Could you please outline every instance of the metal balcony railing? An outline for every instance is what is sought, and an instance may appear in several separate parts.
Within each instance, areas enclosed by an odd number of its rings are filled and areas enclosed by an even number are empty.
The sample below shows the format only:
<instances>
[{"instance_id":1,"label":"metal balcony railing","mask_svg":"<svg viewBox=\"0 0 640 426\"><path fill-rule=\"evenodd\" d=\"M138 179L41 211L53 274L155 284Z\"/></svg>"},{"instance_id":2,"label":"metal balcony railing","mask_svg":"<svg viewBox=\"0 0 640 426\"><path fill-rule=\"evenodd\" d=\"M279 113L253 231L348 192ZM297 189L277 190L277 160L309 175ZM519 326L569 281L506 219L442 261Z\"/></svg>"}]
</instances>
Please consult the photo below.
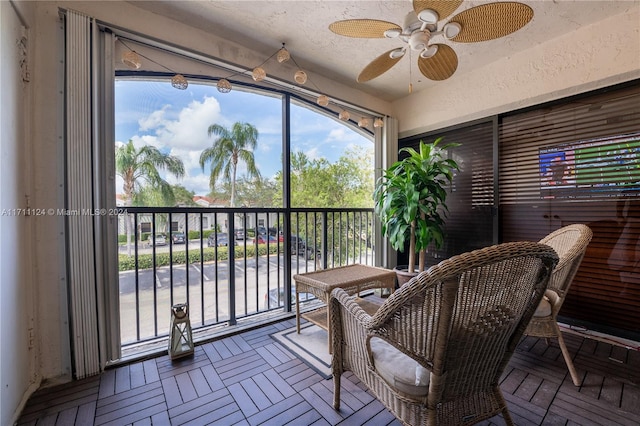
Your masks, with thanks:
<instances>
[{"instance_id":1,"label":"metal balcony railing","mask_svg":"<svg viewBox=\"0 0 640 426\"><path fill-rule=\"evenodd\" d=\"M373 209L342 209L210 208L189 207L177 208L125 207L119 218L119 276L121 340L123 347L168 336L171 305L187 302L193 330L222 324L235 325L238 319L275 310L291 311L295 299L292 295L292 275L313 270L356 263L373 265Z\"/></svg>"}]
</instances>

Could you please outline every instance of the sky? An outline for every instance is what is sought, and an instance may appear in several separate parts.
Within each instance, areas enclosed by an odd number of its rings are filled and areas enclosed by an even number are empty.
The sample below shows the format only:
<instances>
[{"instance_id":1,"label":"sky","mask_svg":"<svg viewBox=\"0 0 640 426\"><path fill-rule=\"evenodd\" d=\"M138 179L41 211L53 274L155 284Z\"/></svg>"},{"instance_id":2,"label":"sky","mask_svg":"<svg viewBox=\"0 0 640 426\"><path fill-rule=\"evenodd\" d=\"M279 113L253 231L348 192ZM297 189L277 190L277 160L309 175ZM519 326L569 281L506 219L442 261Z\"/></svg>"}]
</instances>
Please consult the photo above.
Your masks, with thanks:
<instances>
[{"instance_id":1,"label":"sky","mask_svg":"<svg viewBox=\"0 0 640 426\"><path fill-rule=\"evenodd\" d=\"M259 137L255 153L256 164L263 177L272 178L281 168L282 140L281 99L237 90L222 95L214 86L190 83L186 90L174 89L168 81L147 81L117 80L115 87L115 127L116 145L132 140L135 146L152 145L164 152L180 157L184 163L186 175L181 179L160 172L170 184L179 184L198 195L208 195L210 167L207 163L204 173L199 164L200 153L206 148L212 146L215 137L208 137L207 130L210 125L218 124L230 129L235 122L247 122L257 127ZM302 151L311 159L324 158L333 163L351 146L360 146L373 149L373 141L352 130L340 122L303 107L292 105L291 112L292 129L291 136L291 152ZM122 193L122 181L119 177L116 182L116 193ZM244 166L238 169L238 176L243 176Z\"/></svg>"}]
</instances>

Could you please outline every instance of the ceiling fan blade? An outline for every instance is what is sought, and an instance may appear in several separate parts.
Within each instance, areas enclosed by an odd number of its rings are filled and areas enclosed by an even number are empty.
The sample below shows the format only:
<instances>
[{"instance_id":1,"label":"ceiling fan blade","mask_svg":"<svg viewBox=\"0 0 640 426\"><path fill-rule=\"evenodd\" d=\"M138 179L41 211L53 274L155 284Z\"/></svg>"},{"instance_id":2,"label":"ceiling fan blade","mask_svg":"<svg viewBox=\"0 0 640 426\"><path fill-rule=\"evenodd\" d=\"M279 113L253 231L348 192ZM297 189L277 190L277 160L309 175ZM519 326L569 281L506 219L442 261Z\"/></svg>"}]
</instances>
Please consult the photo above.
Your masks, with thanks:
<instances>
[{"instance_id":1,"label":"ceiling fan blade","mask_svg":"<svg viewBox=\"0 0 640 426\"><path fill-rule=\"evenodd\" d=\"M468 9L453 17L450 22L458 22L461 26L461 31L456 37L452 38L453 41L465 43L485 41L502 37L518 30L527 24L533 17L533 10L526 4L514 2L498 2L478 6Z\"/></svg>"},{"instance_id":2,"label":"ceiling fan blade","mask_svg":"<svg viewBox=\"0 0 640 426\"><path fill-rule=\"evenodd\" d=\"M391 68L401 59L402 59L403 55L395 58L390 58L390 53L398 49L393 49L381 55L368 64L361 72L357 78L357 82L362 83L373 79L379 76Z\"/></svg>"},{"instance_id":3,"label":"ceiling fan blade","mask_svg":"<svg viewBox=\"0 0 640 426\"><path fill-rule=\"evenodd\" d=\"M387 21L368 19L350 19L348 20L336 21L329 25L329 29L336 34L356 38L385 38L385 31L392 29L402 31L402 28L398 25Z\"/></svg>"},{"instance_id":4,"label":"ceiling fan blade","mask_svg":"<svg viewBox=\"0 0 640 426\"><path fill-rule=\"evenodd\" d=\"M458 60L457 55L453 49L449 46L444 44L437 44L438 50L436 54L429 58L418 57L418 66L422 74L429 79L437 81L445 80L453 75L457 68L458 64Z\"/></svg>"},{"instance_id":5,"label":"ceiling fan blade","mask_svg":"<svg viewBox=\"0 0 640 426\"><path fill-rule=\"evenodd\" d=\"M462 4L463 0L453 0L449 1L445 0L413 0L413 7L416 14L418 16L422 10L429 9L436 11L439 15L439 19L443 19L450 15Z\"/></svg>"}]
</instances>

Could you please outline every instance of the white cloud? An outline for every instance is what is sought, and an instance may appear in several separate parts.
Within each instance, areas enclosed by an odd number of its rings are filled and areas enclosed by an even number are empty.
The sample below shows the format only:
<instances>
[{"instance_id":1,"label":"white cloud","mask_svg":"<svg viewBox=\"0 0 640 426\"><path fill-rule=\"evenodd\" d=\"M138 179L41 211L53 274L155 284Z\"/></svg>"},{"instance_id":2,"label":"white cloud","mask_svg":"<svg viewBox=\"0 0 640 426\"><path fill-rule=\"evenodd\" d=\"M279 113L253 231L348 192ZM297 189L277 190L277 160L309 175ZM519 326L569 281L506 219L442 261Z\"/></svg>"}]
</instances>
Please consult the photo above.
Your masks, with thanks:
<instances>
[{"instance_id":1,"label":"white cloud","mask_svg":"<svg viewBox=\"0 0 640 426\"><path fill-rule=\"evenodd\" d=\"M172 176L167 176L167 182L173 185L177 184L182 186L195 193L195 195L205 195L209 193L209 174L198 174L196 175L187 175L182 179L178 180Z\"/></svg>"},{"instance_id":2,"label":"white cloud","mask_svg":"<svg viewBox=\"0 0 640 426\"><path fill-rule=\"evenodd\" d=\"M162 109L154 111L150 114L138 120L139 130L144 132L145 131L152 130L162 125L165 120L165 111L171 107L169 105L165 105Z\"/></svg>"},{"instance_id":3,"label":"white cloud","mask_svg":"<svg viewBox=\"0 0 640 426\"><path fill-rule=\"evenodd\" d=\"M157 135L167 146L201 150L211 145L214 139L208 137L207 130L210 125L218 123L221 118L221 112L220 105L216 99L212 97L205 97L202 102L197 101L193 101L179 112L177 120L168 120L164 121L162 126L158 128Z\"/></svg>"},{"instance_id":4,"label":"white cloud","mask_svg":"<svg viewBox=\"0 0 640 426\"><path fill-rule=\"evenodd\" d=\"M204 172L199 165L199 157L203 149L212 146L214 138L208 137L207 130L210 125L217 124L230 128L235 121L249 122L258 128L259 137L255 158L262 177L272 177L282 166L282 122L279 104L239 93L234 97L217 97L209 92L195 90L190 94L167 104L167 97L157 95L155 86L151 85L149 91L131 92L131 99L123 99L122 106L129 114L122 114L123 110L116 111L122 120L118 121L120 138L125 140L130 137L136 147L150 145L178 157L183 161L186 174L184 178L178 179L160 170L161 175L172 184L179 184L199 195L204 195L209 192L210 163L206 165ZM292 110L292 151L303 151L310 159L326 158L334 162L350 144L362 144L362 136L346 127L341 123L306 109L294 106ZM246 173L246 166L241 163L238 170L238 177ZM121 192L121 181L117 181L117 192ZM143 116L139 115L140 110L148 112Z\"/></svg>"},{"instance_id":5,"label":"white cloud","mask_svg":"<svg viewBox=\"0 0 640 426\"><path fill-rule=\"evenodd\" d=\"M345 127L343 126L341 127L331 129L327 137L327 141L342 141L349 138L349 136L353 137L353 132L347 132Z\"/></svg>"},{"instance_id":6,"label":"white cloud","mask_svg":"<svg viewBox=\"0 0 640 426\"><path fill-rule=\"evenodd\" d=\"M209 192L209 170L206 166L204 174L199 164L200 152L212 144L213 139L208 137L207 130L210 125L221 121L220 105L214 97L206 97L201 101L192 101L185 107L175 114L171 114L171 107L166 105L138 120L140 130L148 133L141 135L135 135L131 139L137 148L146 145L154 146L163 151L180 158L183 162L185 170L185 175L182 179L178 179L164 171L160 171L161 176L172 184L179 184L190 190L195 191L198 196Z\"/></svg>"}]
</instances>

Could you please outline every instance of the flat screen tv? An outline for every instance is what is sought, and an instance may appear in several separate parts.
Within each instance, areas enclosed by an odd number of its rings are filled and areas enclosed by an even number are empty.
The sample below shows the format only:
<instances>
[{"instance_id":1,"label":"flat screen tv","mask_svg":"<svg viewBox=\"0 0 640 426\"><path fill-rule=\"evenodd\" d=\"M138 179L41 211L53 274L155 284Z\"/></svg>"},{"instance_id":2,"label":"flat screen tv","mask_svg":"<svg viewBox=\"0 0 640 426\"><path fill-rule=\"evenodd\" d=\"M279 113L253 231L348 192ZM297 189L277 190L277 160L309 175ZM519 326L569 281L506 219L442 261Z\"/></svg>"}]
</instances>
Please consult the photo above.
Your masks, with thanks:
<instances>
[{"instance_id":1,"label":"flat screen tv","mask_svg":"<svg viewBox=\"0 0 640 426\"><path fill-rule=\"evenodd\" d=\"M573 143L545 147L539 149L540 194L542 198L593 198L627 196L640 196L640 133L586 140Z\"/></svg>"}]
</instances>

